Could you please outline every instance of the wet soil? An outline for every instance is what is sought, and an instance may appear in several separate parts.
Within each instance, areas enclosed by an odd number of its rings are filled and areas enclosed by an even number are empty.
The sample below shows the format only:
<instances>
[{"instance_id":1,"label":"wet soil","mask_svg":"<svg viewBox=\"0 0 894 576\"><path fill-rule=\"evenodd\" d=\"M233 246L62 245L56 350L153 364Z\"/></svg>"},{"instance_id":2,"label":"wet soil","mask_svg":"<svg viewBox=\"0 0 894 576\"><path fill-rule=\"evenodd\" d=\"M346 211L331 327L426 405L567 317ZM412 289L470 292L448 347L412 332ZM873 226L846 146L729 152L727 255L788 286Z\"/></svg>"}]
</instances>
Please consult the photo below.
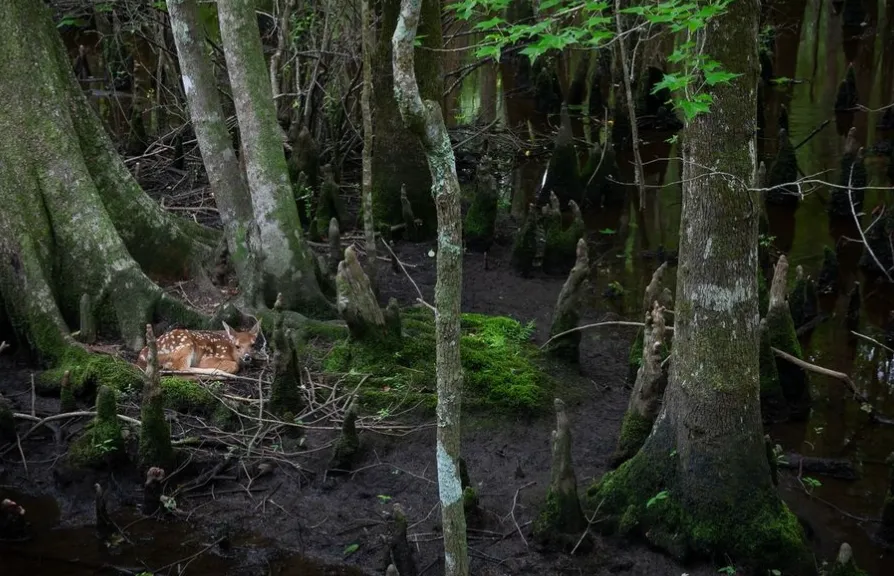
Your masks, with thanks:
<instances>
[{"instance_id":1,"label":"wet soil","mask_svg":"<svg viewBox=\"0 0 894 576\"><path fill-rule=\"evenodd\" d=\"M301 471L280 463L274 473L251 483L239 473L177 503L181 515L164 519L140 519L141 482L134 471L71 474L63 465L64 444L57 444L49 431L36 433L22 443L22 453L13 445L0 459L0 485L29 510L33 540L3 544L4 574L25 574L40 569L64 568L65 574L104 574L145 568L158 574L177 573L171 562L202 552L190 562L188 574L347 574L351 571L315 571L305 565L305 557L354 566L371 575L385 572L382 540L387 512L398 502L407 513L418 566L428 574L442 573L433 422L425 421L416 431L397 437L365 431L361 434L363 455L351 475L333 476L325 473L329 452L312 450L330 441L332 431L309 432L305 446L309 455L295 460ZM574 557L540 553L531 539L531 526L549 480L551 413L536 418L494 419L479 413L464 419L463 452L471 479L480 496L480 513L470 521L469 542L474 574L607 574L668 575L685 571L668 558L641 546L597 536L593 551ZM585 333L579 369L559 369L559 394L566 398L573 427L574 456L580 493L604 472L614 446L629 393L625 385L627 352L634 333L626 329ZM536 321L536 341L544 342L562 277L518 278L509 267L509 245L497 245L488 256L469 254L465 257L463 310ZM427 255L433 244L398 244L395 249L427 300L432 302L435 279L434 259ZM31 412L30 369L7 358L0 367L0 390L20 412ZM127 539L111 550L94 537L93 482L107 486L110 512ZM403 273L395 274L388 262L379 262L381 297L410 304L419 296ZM36 397L37 415L58 412L58 399ZM605 306L589 308L584 323L605 317ZM716 567L686 568L689 575L715 573ZM72 425L64 434L72 436L83 424ZM593 287L593 302L600 300Z\"/></svg>"}]
</instances>

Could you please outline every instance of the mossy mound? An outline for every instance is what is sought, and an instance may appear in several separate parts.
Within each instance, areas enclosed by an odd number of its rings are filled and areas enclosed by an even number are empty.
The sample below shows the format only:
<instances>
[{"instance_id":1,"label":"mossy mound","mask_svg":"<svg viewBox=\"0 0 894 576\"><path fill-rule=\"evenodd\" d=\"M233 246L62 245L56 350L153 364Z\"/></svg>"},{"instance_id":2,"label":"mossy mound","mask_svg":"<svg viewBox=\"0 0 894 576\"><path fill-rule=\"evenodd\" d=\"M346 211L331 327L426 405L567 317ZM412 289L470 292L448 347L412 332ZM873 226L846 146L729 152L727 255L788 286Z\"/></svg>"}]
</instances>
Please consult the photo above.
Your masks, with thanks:
<instances>
[{"instance_id":1,"label":"mossy mound","mask_svg":"<svg viewBox=\"0 0 894 576\"><path fill-rule=\"evenodd\" d=\"M213 413L217 405L217 400L204 384L186 379L173 377L162 377L160 381L165 408L183 413L209 415ZM214 386L219 383L211 383L210 386Z\"/></svg>"},{"instance_id":2,"label":"mossy mound","mask_svg":"<svg viewBox=\"0 0 894 576\"><path fill-rule=\"evenodd\" d=\"M635 410L628 409L623 419L616 452L612 455L612 465L617 466L633 456L641 447L651 432L653 425L653 420L645 417Z\"/></svg>"},{"instance_id":3,"label":"mossy mound","mask_svg":"<svg viewBox=\"0 0 894 576\"><path fill-rule=\"evenodd\" d=\"M762 493L755 491L751 497L737 500L735 504L723 505L723 510L702 509L695 516L690 510L699 510L697 503L688 509L679 502L688 495L676 493L674 488L677 465L674 452L665 456L652 453L650 457L641 452L615 470L608 473L587 491L587 500L591 509L598 508L606 520L598 525L606 532L623 531L628 534L641 536L674 556L678 561L686 562L699 558L724 558L728 555L735 561L752 566L760 573L775 569L797 573L808 559L802 528L798 520L781 501L773 489Z\"/></svg>"},{"instance_id":4,"label":"mossy mound","mask_svg":"<svg viewBox=\"0 0 894 576\"><path fill-rule=\"evenodd\" d=\"M70 383L74 396L82 398L90 398L99 387L104 385L121 392L125 392L142 389L142 372L133 365L114 357L100 354L91 354L83 350L72 349L57 366L42 373L37 381L39 394L55 395L60 393L62 379L66 371L70 371Z\"/></svg>"},{"instance_id":5,"label":"mossy mound","mask_svg":"<svg viewBox=\"0 0 894 576\"><path fill-rule=\"evenodd\" d=\"M516 412L541 409L549 397L553 383L539 368L537 350L529 341L533 328L509 318L474 314L462 314L461 354L464 373L464 409L485 408ZM324 369L329 372L350 374L357 382L365 375L369 375L359 392L360 402L368 407L387 408L399 404L414 404L418 402L429 408L436 406L435 351L435 330L433 313L426 308L412 307L402 311L403 345L399 348L385 344L367 344L349 339L338 342L324 361Z\"/></svg>"}]
</instances>

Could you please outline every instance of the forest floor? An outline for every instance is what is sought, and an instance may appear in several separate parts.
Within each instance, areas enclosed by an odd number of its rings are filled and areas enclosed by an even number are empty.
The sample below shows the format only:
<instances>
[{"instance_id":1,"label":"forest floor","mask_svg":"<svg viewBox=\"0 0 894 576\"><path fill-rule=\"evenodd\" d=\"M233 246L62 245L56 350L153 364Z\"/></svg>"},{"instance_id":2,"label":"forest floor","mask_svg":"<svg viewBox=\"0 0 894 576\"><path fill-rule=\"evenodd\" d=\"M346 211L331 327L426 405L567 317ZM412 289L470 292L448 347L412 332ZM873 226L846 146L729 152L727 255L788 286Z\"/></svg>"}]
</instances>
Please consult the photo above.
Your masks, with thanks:
<instances>
[{"instance_id":1,"label":"forest floor","mask_svg":"<svg viewBox=\"0 0 894 576\"><path fill-rule=\"evenodd\" d=\"M29 510L33 535L31 541L0 545L5 574L35 574L35 568L69 574L136 574L145 569L157 574L384 574L387 513L399 502L409 519L409 535L420 574L443 573L436 469L434 419L406 416L402 423L411 425L399 436L366 429L361 432L361 453L350 475L326 474L334 429L308 430L294 467L278 461L272 474L258 476L246 469L223 471L205 489L187 494L176 502L177 513L144 520L137 510L142 497L142 479L133 468L102 472L65 469L63 456L84 421L70 425L62 439L44 429L0 452L0 497L13 497ZM643 544L593 534L591 548L574 556L538 550L531 529L548 487L551 458L550 436L556 416L548 411L537 417L497 417L481 413L464 415L462 447L471 480L480 498L479 513L468 522L472 575L555 575L564 574L662 576L716 574L726 561L685 567ZM627 358L635 329L612 327L583 332L579 367L552 367L572 425L573 455L580 497L606 471L629 398ZM541 345L547 337L555 303L565 277L538 275L523 280L510 267L511 231L505 221L488 256L470 252L464 257L462 311L506 316L535 324L534 341ZM57 414L60 400L32 395L32 368L0 356L0 391L20 413ZM435 259L429 255L436 243L400 243L393 247L427 302L434 302ZM407 277L381 258L376 264L382 305L393 297L402 305L414 304L419 294ZM93 484L106 486L109 509L123 536L113 547L98 542L91 529L95 522ZM581 323L619 318L592 285ZM195 304L208 306L207 294L190 293L189 286L171 287ZM195 462L179 481L207 470L217 462ZM834 543L825 541L821 551L826 558ZM305 558L323 564L309 566Z\"/></svg>"}]
</instances>

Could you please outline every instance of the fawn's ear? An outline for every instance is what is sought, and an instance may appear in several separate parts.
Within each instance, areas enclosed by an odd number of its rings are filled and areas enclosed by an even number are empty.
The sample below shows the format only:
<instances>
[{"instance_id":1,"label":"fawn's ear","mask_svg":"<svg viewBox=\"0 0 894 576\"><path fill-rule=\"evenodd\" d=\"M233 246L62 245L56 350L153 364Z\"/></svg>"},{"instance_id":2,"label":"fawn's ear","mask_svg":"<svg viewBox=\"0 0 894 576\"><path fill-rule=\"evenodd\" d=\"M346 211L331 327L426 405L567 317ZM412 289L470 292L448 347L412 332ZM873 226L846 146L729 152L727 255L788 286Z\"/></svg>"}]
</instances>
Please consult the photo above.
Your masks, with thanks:
<instances>
[{"instance_id":1,"label":"fawn's ear","mask_svg":"<svg viewBox=\"0 0 894 576\"><path fill-rule=\"evenodd\" d=\"M255 325L250 329L250 333L255 336L259 333L261 326L261 321L262 320L258 319Z\"/></svg>"},{"instance_id":2,"label":"fawn's ear","mask_svg":"<svg viewBox=\"0 0 894 576\"><path fill-rule=\"evenodd\" d=\"M226 322L222 322L225 331L228 337L232 338L234 336L235 332Z\"/></svg>"}]
</instances>

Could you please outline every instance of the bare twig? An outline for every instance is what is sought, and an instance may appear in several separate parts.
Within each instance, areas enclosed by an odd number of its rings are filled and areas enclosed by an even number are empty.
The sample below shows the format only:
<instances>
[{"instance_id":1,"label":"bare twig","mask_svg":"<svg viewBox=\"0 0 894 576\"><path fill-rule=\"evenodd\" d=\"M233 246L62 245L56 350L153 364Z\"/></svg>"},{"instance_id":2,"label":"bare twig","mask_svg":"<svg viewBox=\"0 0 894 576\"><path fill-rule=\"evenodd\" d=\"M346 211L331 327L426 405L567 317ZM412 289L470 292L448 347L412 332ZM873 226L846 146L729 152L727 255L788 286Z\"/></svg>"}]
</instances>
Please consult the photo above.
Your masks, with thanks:
<instances>
[{"instance_id":1,"label":"bare twig","mask_svg":"<svg viewBox=\"0 0 894 576\"><path fill-rule=\"evenodd\" d=\"M852 334L858 337L878 346L890 352L894 353L894 349L893 349L878 341L866 335L859 333L855 331L851 331L851 335Z\"/></svg>"},{"instance_id":2,"label":"bare twig","mask_svg":"<svg viewBox=\"0 0 894 576\"><path fill-rule=\"evenodd\" d=\"M383 244L398 264L417 292L418 296L417 301L424 305L434 312L437 310L430 304L426 302L420 289L406 269L403 263L396 255L386 241L382 239Z\"/></svg>"},{"instance_id":3,"label":"bare twig","mask_svg":"<svg viewBox=\"0 0 894 576\"><path fill-rule=\"evenodd\" d=\"M777 348L773 347L771 349L775 355L803 369L840 380L845 383L852 392L861 402L869 404L869 400L866 396L859 392L851 379L847 374L818 366L797 358Z\"/></svg>"}]
</instances>

